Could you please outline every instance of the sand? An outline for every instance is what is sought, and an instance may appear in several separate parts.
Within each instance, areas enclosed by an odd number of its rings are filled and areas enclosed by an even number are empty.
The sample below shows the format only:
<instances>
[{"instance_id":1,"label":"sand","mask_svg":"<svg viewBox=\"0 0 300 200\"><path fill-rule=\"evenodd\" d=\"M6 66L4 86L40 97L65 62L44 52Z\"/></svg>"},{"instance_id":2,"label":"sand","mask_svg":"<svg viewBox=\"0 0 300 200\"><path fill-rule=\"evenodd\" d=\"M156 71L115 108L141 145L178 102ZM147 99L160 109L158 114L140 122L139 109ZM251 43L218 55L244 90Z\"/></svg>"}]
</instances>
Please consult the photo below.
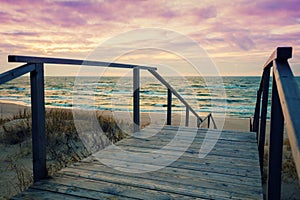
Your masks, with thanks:
<instances>
[{"instance_id":1,"label":"sand","mask_svg":"<svg viewBox=\"0 0 300 200\"><path fill-rule=\"evenodd\" d=\"M18 104L7 101L1 100L0 105L0 118L4 118L11 117L16 114L17 114L25 109L29 109L31 108L25 105L19 104Z\"/></svg>"},{"instance_id":2,"label":"sand","mask_svg":"<svg viewBox=\"0 0 300 200\"><path fill-rule=\"evenodd\" d=\"M250 129L249 125L250 121L246 118L222 117L213 115L214 119L219 122L218 128L228 130L245 131L249 131ZM0 105L0 118L10 117L21 112L25 109L30 110L30 107L23 105L1 100ZM164 125L166 122L166 114L160 113L141 113L141 124L148 125ZM124 112L113 112L105 110L106 111L98 111L104 116L113 116L115 119L120 120L127 122L132 122L132 114ZM172 116L172 125L180 125L185 126L185 115L178 114L174 113ZM196 127L196 122L195 118L191 114L190 118L190 122L189 126ZM207 123L204 123L203 127L207 127ZM49 108L56 108L54 107L46 107ZM203 119L206 116L201 116ZM224 124L222 123L225 119Z\"/></svg>"},{"instance_id":3,"label":"sand","mask_svg":"<svg viewBox=\"0 0 300 200\"><path fill-rule=\"evenodd\" d=\"M20 151L25 151L25 155L19 157L20 159L16 162L22 167L26 168L26 172L32 169L31 159L30 148L29 150L30 144L14 145L4 145L0 143L0 149L1 153L0 160L0 178L0 199L4 199L15 192L17 188L12 187L12 182L11 178L16 172L16 168L13 168L13 166L9 166L12 162L8 158L18 155ZM245 118L238 118L228 117L214 116L216 122L218 122L218 128L229 130L242 131L249 131L249 126L250 120ZM289 177L286 173L284 177L282 187L282 199L299 199L300 195L300 190L297 178L293 177ZM12 117L12 116L21 112L25 109L30 110L30 107L24 105L16 104L9 102L2 101L0 104L0 118ZM141 113L141 122L142 126L163 126L166 122L166 114L154 113ZM123 112L99 111L103 116L113 116L115 119L130 122L132 121L132 114ZM172 123L174 125L180 125L184 126L185 122L185 116L178 114L173 114ZM196 122L195 118L191 117L190 120L190 126L196 126ZM269 131L269 121L267 124L267 134ZM208 125L204 123L203 126L205 127Z\"/></svg>"}]
</instances>

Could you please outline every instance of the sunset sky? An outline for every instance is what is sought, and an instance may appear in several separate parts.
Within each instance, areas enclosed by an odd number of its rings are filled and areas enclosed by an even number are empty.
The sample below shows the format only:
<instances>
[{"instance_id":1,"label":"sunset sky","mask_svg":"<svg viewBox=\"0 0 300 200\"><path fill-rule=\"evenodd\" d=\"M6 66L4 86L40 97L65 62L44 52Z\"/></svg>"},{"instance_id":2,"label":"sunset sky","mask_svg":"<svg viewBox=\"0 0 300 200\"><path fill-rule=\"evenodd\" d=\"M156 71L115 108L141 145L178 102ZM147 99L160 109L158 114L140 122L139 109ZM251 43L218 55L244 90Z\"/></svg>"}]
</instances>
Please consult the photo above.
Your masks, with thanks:
<instances>
[{"instance_id":1,"label":"sunset sky","mask_svg":"<svg viewBox=\"0 0 300 200\"><path fill-rule=\"evenodd\" d=\"M124 1L120 0L49 0L45 1L39 0L22 0L18 1L0 0L0 73L17 65L7 63L7 54L22 55L60 57L83 59L89 56L91 52L105 41L125 32L143 28L164 28L179 33L193 40L208 53L222 75L261 75L262 66L275 48L279 46L293 46L293 59L289 60L296 75L300 75L300 5L299 0L232 0L228 1L220 0L183 1L172 0L168 1L158 0L128 0ZM153 64L158 55L147 51L129 52L129 56L117 59L118 61L141 64ZM47 75L75 75L66 68L60 68L54 67L46 70ZM176 59L172 60L169 55L159 52L160 57L166 60L170 57L168 64L176 66ZM105 52L98 56L99 60L107 61L108 57ZM129 41L118 41L122 46ZM183 52L187 45L181 44Z\"/></svg>"}]
</instances>

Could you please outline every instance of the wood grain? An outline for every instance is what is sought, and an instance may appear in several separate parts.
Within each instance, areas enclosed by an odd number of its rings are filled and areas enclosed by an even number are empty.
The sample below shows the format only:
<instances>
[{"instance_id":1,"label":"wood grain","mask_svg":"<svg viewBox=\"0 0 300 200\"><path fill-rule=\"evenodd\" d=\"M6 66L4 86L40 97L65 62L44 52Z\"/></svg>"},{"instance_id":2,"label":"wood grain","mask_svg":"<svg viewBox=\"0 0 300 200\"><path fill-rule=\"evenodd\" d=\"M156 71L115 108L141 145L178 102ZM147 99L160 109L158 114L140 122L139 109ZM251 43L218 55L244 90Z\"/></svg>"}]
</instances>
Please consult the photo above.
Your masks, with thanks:
<instances>
[{"instance_id":1,"label":"wood grain","mask_svg":"<svg viewBox=\"0 0 300 200\"><path fill-rule=\"evenodd\" d=\"M210 140L215 140L214 134L217 130L201 129L197 130L185 127L167 126L161 130L155 129L148 130L145 134L153 135L153 131L159 132L150 138L140 138L130 137L121 141L116 144L122 151L117 150L111 147L100 152L96 155L101 155L101 160L108 164L113 164L114 168L109 167L99 161L96 157L92 156L61 170L51 178L42 180L37 182L24 192L13 198L18 199L25 197L29 199L32 197L39 199L46 199L53 194L53 199L60 195L59 198L68 198L73 197L78 199L82 198L93 199L262 199L262 189L258 155L256 139L255 133L245 133L229 131L222 131L220 137L212 151L205 158L198 158L199 149L205 138L203 134L208 132ZM159 170L140 173L132 173L123 171L130 169L134 172L136 170L159 165L156 161L162 155L165 161L170 161L170 165L166 166L161 166ZM176 138L182 142L176 147L162 150L160 149L177 135L179 130L183 136ZM183 154L176 160L172 161L173 158L193 134L194 138L191 144ZM161 150L159 154L146 157L146 154L150 154L157 150ZM135 157L129 156L135 153L139 154Z\"/></svg>"}]
</instances>

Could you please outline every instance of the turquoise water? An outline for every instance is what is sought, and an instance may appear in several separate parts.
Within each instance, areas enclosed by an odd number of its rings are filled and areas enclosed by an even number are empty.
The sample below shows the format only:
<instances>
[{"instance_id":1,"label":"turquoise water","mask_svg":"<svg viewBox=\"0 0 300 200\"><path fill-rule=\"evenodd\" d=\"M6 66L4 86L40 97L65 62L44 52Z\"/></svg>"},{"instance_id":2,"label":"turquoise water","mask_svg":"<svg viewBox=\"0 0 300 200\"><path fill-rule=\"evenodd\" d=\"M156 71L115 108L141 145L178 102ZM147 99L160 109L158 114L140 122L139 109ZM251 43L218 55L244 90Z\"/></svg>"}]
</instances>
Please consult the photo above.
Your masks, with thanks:
<instances>
[{"instance_id":1,"label":"turquoise water","mask_svg":"<svg viewBox=\"0 0 300 200\"><path fill-rule=\"evenodd\" d=\"M223 77L223 83L218 82L216 78L212 77L200 78L202 77L167 77L168 82L178 91L197 112L205 114L209 112L226 114L232 116L243 118L252 116L254 112L256 97L256 93L260 81L260 77ZM132 110L132 77L103 77L99 78L93 77L83 77L79 78L71 77L45 77L45 100L46 106L71 107L75 106L87 109L112 110L125 111ZM151 77L141 77L140 103L142 112L166 112L167 92L166 88L158 81ZM30 90L29 77L21 77L0 86L1 95L0 100L7 100L21 103L30 104ZM185 111L185 107L177 98L173 96L172 108L174 112L178 112ZM217 92L222 90L223 88L226 95L218 95ZM297 77L298 84L300 79Z\"/></svg>"}]
</instances>

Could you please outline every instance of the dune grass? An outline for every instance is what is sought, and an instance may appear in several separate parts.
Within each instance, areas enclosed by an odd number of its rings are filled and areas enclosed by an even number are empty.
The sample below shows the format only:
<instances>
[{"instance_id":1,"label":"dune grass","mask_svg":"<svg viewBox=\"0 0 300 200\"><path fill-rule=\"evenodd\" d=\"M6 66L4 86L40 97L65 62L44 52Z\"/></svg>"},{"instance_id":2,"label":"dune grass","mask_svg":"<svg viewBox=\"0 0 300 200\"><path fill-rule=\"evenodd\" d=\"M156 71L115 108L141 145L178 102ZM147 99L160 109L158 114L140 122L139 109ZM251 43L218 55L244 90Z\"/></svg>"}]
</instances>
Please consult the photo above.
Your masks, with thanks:
<instances>
[{"instance_id":1,"label":"dune grass","mask_svg":"<svg viewBox=\"0 0 300 200\"><path fill-rule=\"evenodd\" d=\"M283 181L287 181L290 179L296 179L298 178L295 164L292 154L290 144L288 138L285 138L283 142L282 162L282 179ZM269 147L268 143L266 143L264 153L264 169L263 178L263 182L265 185L267 181L268 165Z\"/></svg>"},{"instance_id":2,"label":"dune grass","mask_svg":"<svg viewBox=\"0 0 300 200\"><path fill-rule=\"evenodd\" d=\"M62 168L80 160L90 155L91 153L83 144L77 132L74 122L72 110L55 108L55 109L46 109L46 124L45 124L47 143L46 149L47 157L47 167L48 175L51 175ZM19 150L16 150L14 154L11 154L2 161L5 162L7 172L13 174L12 180L7 183L11 185L10 190L14 190L9 194L14 195L28 187L33 182L32 173L32 167L24 165L24 159L31 159L32 155L31 148L31 133L32 129L31 124L31 112L28 110L24 110L11 117L7 118L0 118L0 144L10 147L19 147ZM118 126L126 126L131 127L132 125L121 122L117 122L110 116L102 116L100 112L96 112L96 117L99 124L108 139L113 143L114 143L126 137L128 135ZM90 118L87 114L86 119Z\"/></svg>"},{"instance_id":3,"label":"dune grass","mask_svg":"<svg viewBox=\"0 0 300 200\"><path fill-rule=\"evenodd\" d=\"M31 136L31 112L25 109L17 114L9 118L0 118L0 126L2 126L4 133L0 141L8 144L17 144L23 142L27 137ZM47 139L50 140L59 138L62 136L68 136L77 135L76 127L75 127L73 115L72 110L64 109L47 109L46 114L46 124L45 124ZM110 116L101 116L100 112L96 112L96 116L99 124L101 128L110 141L116 142L126 137L127 135L120 127L120 125L131 127L132 125L121 122L117 122ZM4 135L8 135L6 139Z\"/></svg>"}]
</instances>

